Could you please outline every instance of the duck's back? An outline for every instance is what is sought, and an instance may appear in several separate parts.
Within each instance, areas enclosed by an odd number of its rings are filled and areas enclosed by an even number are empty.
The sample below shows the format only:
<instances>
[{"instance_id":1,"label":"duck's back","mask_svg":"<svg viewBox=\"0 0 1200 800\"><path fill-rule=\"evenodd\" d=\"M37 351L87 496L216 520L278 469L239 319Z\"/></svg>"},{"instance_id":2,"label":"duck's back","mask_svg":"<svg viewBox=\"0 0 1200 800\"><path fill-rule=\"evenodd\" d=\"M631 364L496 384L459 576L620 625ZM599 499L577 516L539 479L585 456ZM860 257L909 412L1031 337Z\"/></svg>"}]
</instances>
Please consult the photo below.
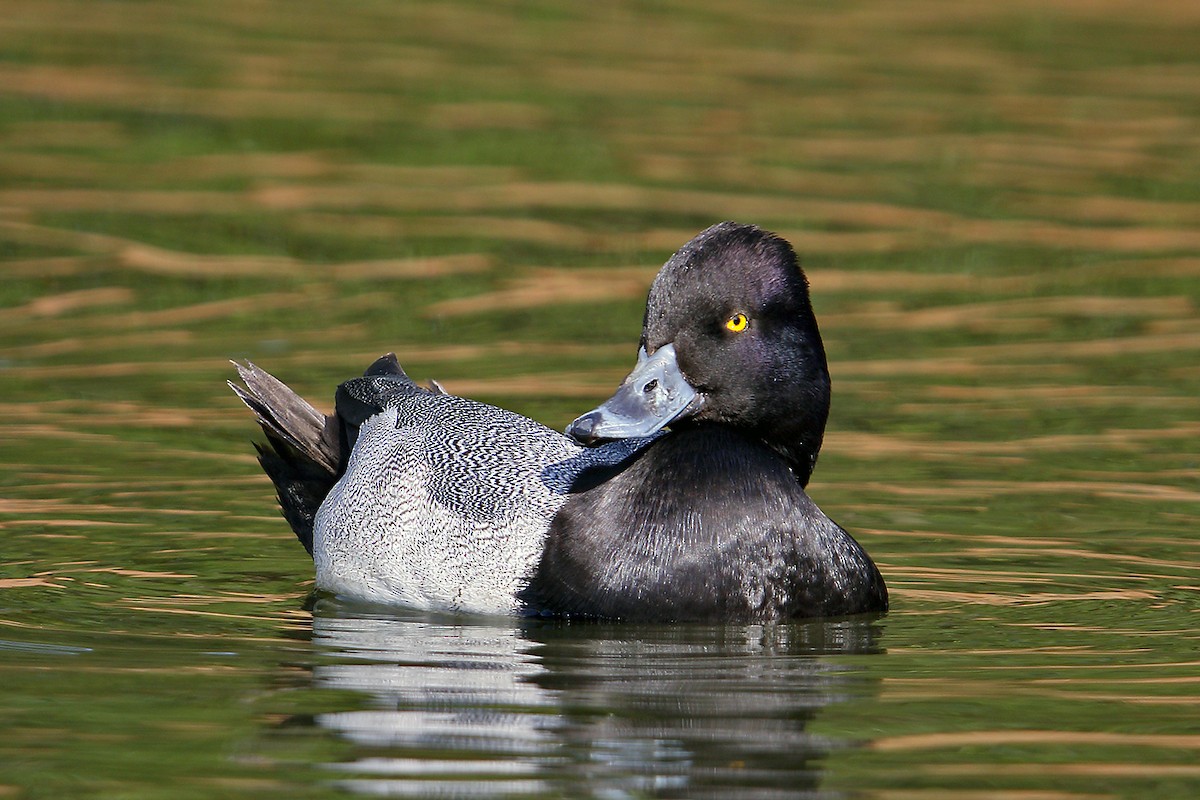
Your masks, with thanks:
<instances>
[{"instance_id":1,"label":"duck's back","mask_svg":"<svg viewBox=\"0 0 1200 800\"><path fill-rule=\"evenodd\" d=\"M337 396L338 415L347 421L352 447L346 469L320 507L315 523L313 552L319 589L362 600L426 609L511 614L521 609L516 593L523 588L539 558L551 519L564 502L576 473L598 459L620 460L632 446L621 442L603 451L585 450L564 435L520 415L468 399L424 390L405 378L370 376L344 383Z\"/></svg>"},{"instance_id":2,"label":"duck's back","mask_svg":"<svg viewBox=\"0 0 1200 800\"><path fill-rule=\"evenodd\" d=\"M880 573L860 546L812 502L785 463L764 446L718 426L696 426L663 436L636 458L604 475L592 474L556 515L542 558L527 595L532 605L580 616L631 619L727 619L762 620L885 611L888 597Z\"/></svg>"}]
</instances>

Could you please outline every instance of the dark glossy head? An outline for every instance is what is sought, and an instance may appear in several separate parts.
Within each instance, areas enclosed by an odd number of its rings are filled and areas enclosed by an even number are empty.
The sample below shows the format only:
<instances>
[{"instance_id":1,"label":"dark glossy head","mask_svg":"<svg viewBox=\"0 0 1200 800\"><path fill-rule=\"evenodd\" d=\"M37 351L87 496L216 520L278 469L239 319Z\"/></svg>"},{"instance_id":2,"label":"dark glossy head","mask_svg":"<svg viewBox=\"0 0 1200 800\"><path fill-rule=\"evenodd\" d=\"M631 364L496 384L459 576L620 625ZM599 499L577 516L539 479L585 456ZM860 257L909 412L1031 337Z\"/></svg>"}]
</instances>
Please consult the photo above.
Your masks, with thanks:
<instances>
[{"instance_id":1,"label":"dark glossy head","mask_svg":"<svg viewBox=\"0 0 1200 800\"><path fill-rule=\"evenodd\" d=\"M665 426L720 424L762 441L785 458L802 484L808 481L820 447L829 407L830 383L823 346L810 302L807 281L788 242L754 226L725 222L705 230L677 251L659 272L649 292L637 367L611 400L573 422L567 432L586 442L647 435Z\"/></svg>"}]
</instances>

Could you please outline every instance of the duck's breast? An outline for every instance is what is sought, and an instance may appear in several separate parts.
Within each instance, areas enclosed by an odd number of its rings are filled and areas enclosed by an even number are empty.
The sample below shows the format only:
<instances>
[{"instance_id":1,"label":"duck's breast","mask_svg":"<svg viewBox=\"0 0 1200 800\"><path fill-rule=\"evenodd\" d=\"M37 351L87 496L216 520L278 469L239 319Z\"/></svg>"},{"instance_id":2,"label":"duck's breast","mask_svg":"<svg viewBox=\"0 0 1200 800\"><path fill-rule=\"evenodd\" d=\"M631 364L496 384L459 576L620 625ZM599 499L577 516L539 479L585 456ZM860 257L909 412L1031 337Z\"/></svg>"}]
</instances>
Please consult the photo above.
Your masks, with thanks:
<instances>
[{"instance_id":1,"label":"duck's breast","mask_svg":"<svg viewBox=\"0 0 1200 800\"><path fill-rule=\"evenodd\" d=\"M574 493L554 519L539 567L526 594L530 603L547 612L588 617L667 620L769 620L886 610L886 592L876 567L858 544L812 502L785 463L766 447L716 425L672 432L601 480Z\"/></svg>"}]
</instances>

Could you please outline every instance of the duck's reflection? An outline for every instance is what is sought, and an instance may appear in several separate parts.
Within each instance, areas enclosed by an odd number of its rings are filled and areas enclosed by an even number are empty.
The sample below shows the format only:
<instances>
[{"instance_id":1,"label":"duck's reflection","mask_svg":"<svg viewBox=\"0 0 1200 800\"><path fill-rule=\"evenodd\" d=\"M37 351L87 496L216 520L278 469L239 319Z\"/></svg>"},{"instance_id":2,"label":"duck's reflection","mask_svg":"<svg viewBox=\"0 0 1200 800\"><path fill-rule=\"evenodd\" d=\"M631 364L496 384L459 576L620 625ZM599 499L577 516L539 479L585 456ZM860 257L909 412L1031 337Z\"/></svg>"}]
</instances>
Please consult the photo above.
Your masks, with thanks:
<instances>
[{"instance_id":1,"label":"duck's reflection","mask_svg":"<svg viewBox=\"0 0 1200 800\"><path fill-rule=\"evenodd\" d=\"M833 666L823 655L878 652L879 627L868 619L769 626L667 626L577 625L504 620L489 622L368 614L322 604L314 620L315 641L331 659L314 670L317 686L360 691L370 698L367 709L319 715L318 723L359 745L359 758L332 766L344 787L365 793L404 796L559 796L630 797L764 796L818 787L818 761L837 744L806 732L807 722L822 708L841 699L875 691L855 672Z\"/></svg>"}]
</instances>

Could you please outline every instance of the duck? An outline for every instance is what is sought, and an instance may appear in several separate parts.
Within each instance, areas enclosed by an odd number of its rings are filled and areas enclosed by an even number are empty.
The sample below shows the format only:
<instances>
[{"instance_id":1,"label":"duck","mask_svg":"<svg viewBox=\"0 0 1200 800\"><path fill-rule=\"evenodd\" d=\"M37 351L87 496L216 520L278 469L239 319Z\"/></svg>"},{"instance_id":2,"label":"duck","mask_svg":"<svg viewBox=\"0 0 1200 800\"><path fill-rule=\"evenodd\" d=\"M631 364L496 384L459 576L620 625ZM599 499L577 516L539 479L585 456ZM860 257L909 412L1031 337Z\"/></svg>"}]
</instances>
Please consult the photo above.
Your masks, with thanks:
<instances>
[{"instance_id":1,"label":"duck","mask_svg":"<svg viewBox=\"0 0 1200 800\"><path fill-rule=\"evenodd\" d=\"M831 381L806 277L790 242L757 226L727 221L703 230L667 259L649 288L635 367L608 398L558 432L520 414L415 383L390 353L336 389L333 414L322 414L278 379L250 362L235 363L243 385L228 384L255 415L267 441L257 445L260 463L275 487L284 517L314 559L317 589L353 601L439 612L655 622L747 622L886 613L889 598L882 574L862 546L819 508L806 492L822 443L830 406Z\"/></svg>"}]
</instances>

